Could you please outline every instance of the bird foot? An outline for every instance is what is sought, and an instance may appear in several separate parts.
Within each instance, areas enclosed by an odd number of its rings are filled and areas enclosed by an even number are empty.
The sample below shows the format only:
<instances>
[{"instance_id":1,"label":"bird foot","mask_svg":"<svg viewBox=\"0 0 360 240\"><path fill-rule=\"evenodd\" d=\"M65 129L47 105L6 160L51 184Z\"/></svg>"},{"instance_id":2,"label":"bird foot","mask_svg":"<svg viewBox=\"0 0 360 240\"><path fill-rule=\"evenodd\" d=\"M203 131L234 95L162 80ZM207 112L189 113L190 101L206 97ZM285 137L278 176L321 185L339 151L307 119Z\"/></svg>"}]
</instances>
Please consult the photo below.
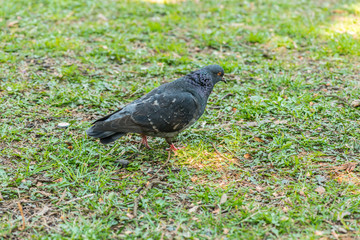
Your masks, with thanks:
<instances>
[{"instance_id":1,"label":"bird foot","mask_svg":"<svg viewBox=\"0 0 360 240\"><path fill-rule=\"evenodd\" d=\"M179 148L175 147L175 145L174 144L170 144L170 148L165 149L168 151L174 151L175 152L181 149L185 148L185 146L181 147L177 147Z\"/></svg>"},{"instance_id":2,"label":"bird foot","mask_svg":"<svg viewBox=\"0 0 360 240\"><path fill-rule=\"evenodd\" d=\"M141 144L145 145L146 148L150 149L150 145L149 147L147 140L147 136L146 135L142 135L142 137Z\"/></svg>"}]
</instances>

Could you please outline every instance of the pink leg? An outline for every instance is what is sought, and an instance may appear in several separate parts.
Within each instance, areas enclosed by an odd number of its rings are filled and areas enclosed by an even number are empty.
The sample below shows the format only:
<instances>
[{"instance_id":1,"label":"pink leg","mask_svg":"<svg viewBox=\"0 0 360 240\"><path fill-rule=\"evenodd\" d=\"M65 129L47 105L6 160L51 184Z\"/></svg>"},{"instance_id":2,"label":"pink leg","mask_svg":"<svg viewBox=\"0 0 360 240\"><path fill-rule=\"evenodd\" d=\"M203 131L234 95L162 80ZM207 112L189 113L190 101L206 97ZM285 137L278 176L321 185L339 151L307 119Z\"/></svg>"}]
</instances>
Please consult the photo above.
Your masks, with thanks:
<instances>
[{"instance_id":1,"label":"pink leg","mask_svg":"<svg viewBox=\"0 0 360 240\"><path fill-rule=\"evenodd\" d=\"M142 137L141 144L145 145L148 149L150 149L150 145L149 147L147 140L147 136L145 135L141 135Z\"/></svg>"},{"instance_id":2,"label":"pink leg","mask_svg":"<svg viewBox=\"0 0 360 240\"><path fill-rule=\"evenodd\" d=\"M171 142L170 147L171 148L165 149L169 151L174 151L174 152L179 150L183 148L184 148L186 147L182 147L176 148L174 144L172 143Z\"/></svg>"}]
</instances>

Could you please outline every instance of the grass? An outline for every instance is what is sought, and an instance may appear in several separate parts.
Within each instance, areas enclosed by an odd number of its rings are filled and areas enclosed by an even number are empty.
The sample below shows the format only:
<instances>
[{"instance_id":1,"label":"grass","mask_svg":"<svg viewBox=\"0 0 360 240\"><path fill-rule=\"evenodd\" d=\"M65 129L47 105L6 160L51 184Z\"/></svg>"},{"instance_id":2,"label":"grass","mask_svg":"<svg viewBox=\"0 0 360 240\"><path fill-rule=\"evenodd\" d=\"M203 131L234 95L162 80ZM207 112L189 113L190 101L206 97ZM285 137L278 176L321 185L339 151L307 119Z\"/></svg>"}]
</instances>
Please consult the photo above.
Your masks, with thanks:
<instances>
[{"instance_id":1,"label":"grass","mask_svg":"<svg viewBox=\"0 0 360 240\"><path fill-rule=\"evenodd\" d=\"M0 238L27 239L140 239L311 239L356 239L360 235L359 110L350 104L359 98L360 4L354 0L296 1L292 0L216 1L127 1L12 0L1 1L0 16L0 123ZM111 146L103 146L84 134L92 120L119 108L165 82L171 81L197 68L214 63L223 65L229 84L217 84L211 96L204 116L192 127L177 137L186 148L168 157L165 140L156 138L150 139L151 150L137 147L140 137L135 135L124 137ZM125 168L118 167L117 160L127 160L131 163ZM59 122L70 122L70 128L60 129L56 127ZM149 183L157 179L163 182L149 188ZM18 203L22 206L25 222L24 226ZM134 205L137 200L139 209L134 214Z\"/></svg>"}]
</instances>

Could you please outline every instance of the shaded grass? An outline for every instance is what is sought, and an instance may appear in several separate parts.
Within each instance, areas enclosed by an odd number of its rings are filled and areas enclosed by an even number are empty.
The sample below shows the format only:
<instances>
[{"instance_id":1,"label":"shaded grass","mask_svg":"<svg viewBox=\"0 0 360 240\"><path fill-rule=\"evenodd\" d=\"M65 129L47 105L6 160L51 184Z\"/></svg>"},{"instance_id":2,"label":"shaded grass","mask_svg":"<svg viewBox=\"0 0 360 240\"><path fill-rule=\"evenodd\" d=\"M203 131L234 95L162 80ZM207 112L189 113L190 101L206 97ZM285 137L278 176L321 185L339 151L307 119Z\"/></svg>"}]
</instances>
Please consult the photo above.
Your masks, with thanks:
<instances>
[{"instance_id":1,"label":"shaded grass","mask_svg":"<svg viewBox=\"0 0 360 240\"><path fill-rule=\"evenodd\" d=\"M348 105L359 96L359 36L353 25L359 17L359 4L355 1L229 1L181 2L174 4L160 4L132 1L17 1L4 1L0 10L0 25L3 30L0 34L0 100L1 122L0 135L1 167L0 236L4 238L72 238L76 239L123 238L185 238L274 239L308 239L345 237L356 238L359 234L359 171L357 166L359 150L359 110ZM84 131L92 120L126 104L164 83L202 66L217 63L224 67L229 84L216 86L205 114L194 126L178 137L180 143L187 146L168 161L163 139L150 139L151 150L138 148L139 136L125 136L113 146L101 146L95 141L86 137ZM158 185L148 190L140 201L138 216L133 216L133 207L139 188L155 178L163 178L169 185ZM20 214L17 204L19 200L23 206L27 228L22 231ZM118 159L130 160L130 165L124 169L115 164ZM57 129L57 124L64 121L72 124L67 130Z\"/></svg>"}]
</instances>

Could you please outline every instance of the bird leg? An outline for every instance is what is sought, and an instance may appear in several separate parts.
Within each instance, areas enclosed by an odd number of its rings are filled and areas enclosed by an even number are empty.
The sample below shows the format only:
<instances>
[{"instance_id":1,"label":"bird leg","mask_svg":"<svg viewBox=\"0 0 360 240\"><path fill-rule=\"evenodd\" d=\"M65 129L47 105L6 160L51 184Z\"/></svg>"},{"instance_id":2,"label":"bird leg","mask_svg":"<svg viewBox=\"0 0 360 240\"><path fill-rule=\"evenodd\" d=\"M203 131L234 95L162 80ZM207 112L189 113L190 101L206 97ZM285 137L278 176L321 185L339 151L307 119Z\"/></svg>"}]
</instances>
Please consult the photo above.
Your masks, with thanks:
<instances>
[{"instance_id":1,"label":"bird leg","mask_svg":"<svg viewBox=\"0 0 360 240\"><path fill-rule=\"evenodd\" d=\"M172 143L172 139L170 139L166 138L166 142L170 145L170 148L165 149L168 151L173 151L175 152L183 148L185 148L185 146L183 147L177 147L179 148L175 147L176 146Z\"/></svg>"},{"instance_id":2,"label":"bird leg","mask_svg":"<svg viewBox=\"0 0 360 240\"><path fill-rule=\"evenodd\" d=\"M145 145L148 149L150 149L150 145L149 147L147 140L147 136L143 134L141 134L142 137L141 144Z\"/></svg>"},{"instance_id":3,"label":"bird leg","mask_svg":"<svg viewBox=\"0 0 360 240\"><path fill-rule=\"evenodd\" d=\"M175 146L172 142L170 145L170 148L165 149L168 151L174 151L174 152L179 150L183 148L186 148L184 147L178 147L180 148L175 147Z\"/></svg>"}]
</instances>

